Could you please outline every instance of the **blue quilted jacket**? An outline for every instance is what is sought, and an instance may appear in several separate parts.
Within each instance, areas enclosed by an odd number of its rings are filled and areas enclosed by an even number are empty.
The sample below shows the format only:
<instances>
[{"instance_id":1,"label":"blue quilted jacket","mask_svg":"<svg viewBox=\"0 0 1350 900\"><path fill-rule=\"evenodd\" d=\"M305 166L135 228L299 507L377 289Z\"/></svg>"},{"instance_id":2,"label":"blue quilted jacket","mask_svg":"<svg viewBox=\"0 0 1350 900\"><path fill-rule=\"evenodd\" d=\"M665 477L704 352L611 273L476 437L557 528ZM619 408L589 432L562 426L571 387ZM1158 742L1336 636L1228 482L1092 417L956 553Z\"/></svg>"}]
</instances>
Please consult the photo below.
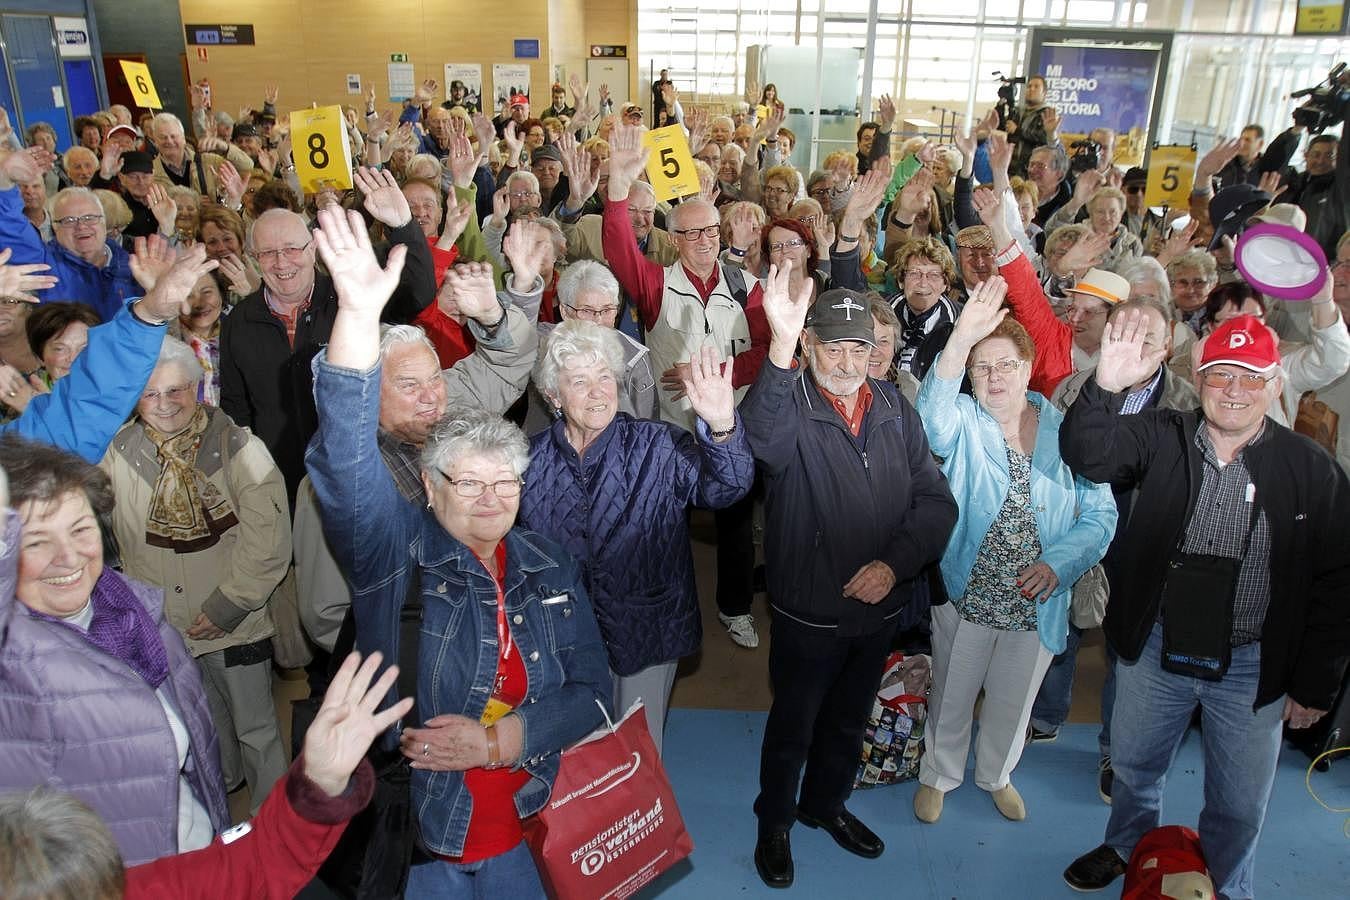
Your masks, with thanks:
<instances>
[{"instance_id":1,"label":"blue quilted jacket","mask_svg":"<svg viewBox=\"0 0 1350 900\"><path fill-rule=\"evenodd\" d=\"M520 509L520 524L558 542L581 563L584 583L591 599L614 673L623 676L691 654L701 643L701 624L687 524L687 506L722 508L742 498L751 488L755 465L738 416L736 433L724 444L713 443L705 423L697 421L697 437L668 423L635 419L620 412L580 459L565 436L562 419L532 438L530 463Z\"/></svg>"}]
</instances>

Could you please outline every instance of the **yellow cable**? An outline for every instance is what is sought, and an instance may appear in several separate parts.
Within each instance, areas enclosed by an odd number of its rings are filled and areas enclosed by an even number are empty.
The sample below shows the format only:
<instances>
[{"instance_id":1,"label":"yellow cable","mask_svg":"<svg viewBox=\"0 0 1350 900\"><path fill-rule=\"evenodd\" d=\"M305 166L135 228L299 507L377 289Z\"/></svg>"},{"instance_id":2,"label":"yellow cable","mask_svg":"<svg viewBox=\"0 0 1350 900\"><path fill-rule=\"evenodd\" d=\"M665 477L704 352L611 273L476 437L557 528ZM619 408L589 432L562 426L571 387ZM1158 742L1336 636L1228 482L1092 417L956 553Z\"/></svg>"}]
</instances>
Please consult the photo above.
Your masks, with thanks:
<instances>
[{"instance_id":1,"label":"yellow cable","mask_svg":"<svg viewBox=\"0 0 1350 900\"><path fill-rule=\"evenodd\" d=\"M1336 808L1331 806L1318 796L1311 783L1311 776L1318 763L1335 754L1350 752L1350 745L1330 749L1320 754L1311 761L1305 773L1305 786L1308 792L1317 803L1325 809L1334 813L1341 813L1350 812L1350 807ZM1350 838L1350 818L1347 819L1343 827L1343 833Z\"/></svg>"}]
</instances>

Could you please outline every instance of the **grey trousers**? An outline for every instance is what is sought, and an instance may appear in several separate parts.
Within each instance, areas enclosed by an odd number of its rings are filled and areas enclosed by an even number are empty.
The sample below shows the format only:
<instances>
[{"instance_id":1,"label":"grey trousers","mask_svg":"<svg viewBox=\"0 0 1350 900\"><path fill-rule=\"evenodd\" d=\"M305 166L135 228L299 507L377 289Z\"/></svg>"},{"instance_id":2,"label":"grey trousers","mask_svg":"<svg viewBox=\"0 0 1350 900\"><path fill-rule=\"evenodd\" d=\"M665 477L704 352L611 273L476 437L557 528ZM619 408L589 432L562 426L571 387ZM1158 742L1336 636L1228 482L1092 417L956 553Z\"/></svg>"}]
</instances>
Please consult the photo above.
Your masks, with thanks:
<instances>
[{"instance_id":1,"label":"grey trousers","mask_svg":"<svg viewBox=\"0 0 1350 900\"><path fill-rule=\"evenodd\" d=\"M225 667L223 650L197 657L213 719L219 736L222 769L227 789L235 787L242 776L248 783L254 814L288 766L278 724L272 690L272 669L270 661L249 665Z\"/></svg>"},{"instance_id":2,"label":"grey trousers","mask_svg":"<svg viewBox=\"0 0 1350 900\"><path fill-rule=\"evenodd\" d=\"M662 752L664 727L670 693L672 689L678 662L670 661L645 668L632 675L621 677L612 673L614 690L614 711L616 719L622 716L636 700L642 699L649 729L658 753Z\"/></svg>"}]
</instances>

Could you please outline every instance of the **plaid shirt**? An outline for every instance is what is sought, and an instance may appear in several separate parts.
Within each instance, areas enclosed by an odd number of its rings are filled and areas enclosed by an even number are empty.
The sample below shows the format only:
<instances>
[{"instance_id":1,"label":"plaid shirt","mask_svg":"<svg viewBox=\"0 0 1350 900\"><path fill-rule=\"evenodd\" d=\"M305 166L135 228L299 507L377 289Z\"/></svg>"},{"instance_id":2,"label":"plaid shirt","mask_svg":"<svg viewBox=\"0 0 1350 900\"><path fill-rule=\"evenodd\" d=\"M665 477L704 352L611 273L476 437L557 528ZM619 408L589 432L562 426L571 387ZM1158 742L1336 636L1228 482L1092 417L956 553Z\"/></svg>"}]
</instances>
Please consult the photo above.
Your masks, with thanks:
<instances>
[{"instance_id":1,"label":"plaid shirt","mask_svg":"<svg viewBox=\"0 0 1350 900\"><path fill-rule=\"evenodd\" d=\"M1144 388L1129 393L1125 400L1120 413L1122 415L1130 415L1137 414L1144 409L1162 377L1162 369L1161 365L1151 380Z\"/></svg>"},{"instance_id":2,"label":"plaid shirt","mask_svg":"<svg viewBox=\"0 0 1350 900\"><path fill-rule=\"evenodd\" d=\"M1234 647L1260 640L1270 597L1269 559L1271 546L1269 523L1264 512L1258 513L1254 528L1251 522L1254 487L1240 451L1226 466L1220 463L1203 421L1196 434L1195 443L1203 455L1201 487L1194 511L1188 523L1182 548L1184 552L1241 559L1234 603L1231 641ZM1264 427L1248 444L1257 443L1265 437ZM1251 528L1249 545L1247 534Z\"/></svg>"},{"instance_id":3,"label":"plaid shirt","mask_svg":"<svg viewBox=\"0 0 1350 900\"><path fill-rule=\"evenodd\" d=\"M428 501L422 480L420 463L421 451L417 446L402 442L380 428L377 432L377 444L386 466L393 477L397 488L402 496L411 503L423 505Z\"/></svg>"}]
</instances>

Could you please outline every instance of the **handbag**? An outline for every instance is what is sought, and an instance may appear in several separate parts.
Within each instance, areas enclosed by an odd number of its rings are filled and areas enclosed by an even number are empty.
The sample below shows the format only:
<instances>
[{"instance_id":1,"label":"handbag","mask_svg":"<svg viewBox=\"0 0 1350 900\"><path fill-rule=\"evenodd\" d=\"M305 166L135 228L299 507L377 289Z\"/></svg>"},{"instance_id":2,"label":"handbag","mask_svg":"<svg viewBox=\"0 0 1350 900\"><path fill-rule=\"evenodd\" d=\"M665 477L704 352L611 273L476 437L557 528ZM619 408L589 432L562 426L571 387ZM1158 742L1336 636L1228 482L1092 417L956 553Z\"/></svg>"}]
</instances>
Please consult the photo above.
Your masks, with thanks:
<instances>
[{"instance_id":1,"label":"handbag","mask_svg":"<svg viewBox=\"0 0 1350 900\"><path fill-rule=\"evenodd\" d=\"M292 565L287 568L285 576L273 592L268 602L268 607L274 626L274 633L271 639L275 664L282 669L300 669L312 662L313 654L300 621L295 569Z\"/></svg>"},{"instance_id":2,"label":"handbag","mask_svg":"<svg viewBox=\"0 0 1350 900\"><path fill-rule=\"evenodd\" d=\"M676 804L674 794L648 730L645 712L640 701L630 708L616 727L609 721L563 753L549 802L536 814L523 820L525 839L533 855L545 890L552 900L619 900L633 896L660 874L691 853L694 847Z\"/></svg>"},{"instance_id":3,"label":"handbag","mask_svg":"<svg viewBox=\"0 0 1350 900\"><path fill-rule=\"evenodd\" d=\"M917 777L921 757L924 751L924 734L927 715L927 697L932 684L931 657L921 654L908 656L896 650L888 657L870 719L864 733L861 758L853 786L862 788L903 782Z\"/></svg>"},{"instance_id":4,"label":"handbag","mask_svg":"<svg viewBox=\"0 0 1350 900\"><path fill-rule=\"evenodd\" d=\"M1302 394L1299 402L1293 430L1312 439L1334 456L1337 452L1339 420L1339 414L1324 402L1318 399L1315 391L1307 391Z\"/></svg>"},{"instance_id":5,"label":"handbag","mask_svg":"<svg viewBox=\"0 0 1350 900\"><path fill-rule=\"evenodd\" d=\"M1077 628L1084 630L1099 627L1103 623L1110 592L1110 585L1103 567L1099 562L1087 570L1073 586L1071 594L1070 621Z\"/></svg>"}]
</instances>

